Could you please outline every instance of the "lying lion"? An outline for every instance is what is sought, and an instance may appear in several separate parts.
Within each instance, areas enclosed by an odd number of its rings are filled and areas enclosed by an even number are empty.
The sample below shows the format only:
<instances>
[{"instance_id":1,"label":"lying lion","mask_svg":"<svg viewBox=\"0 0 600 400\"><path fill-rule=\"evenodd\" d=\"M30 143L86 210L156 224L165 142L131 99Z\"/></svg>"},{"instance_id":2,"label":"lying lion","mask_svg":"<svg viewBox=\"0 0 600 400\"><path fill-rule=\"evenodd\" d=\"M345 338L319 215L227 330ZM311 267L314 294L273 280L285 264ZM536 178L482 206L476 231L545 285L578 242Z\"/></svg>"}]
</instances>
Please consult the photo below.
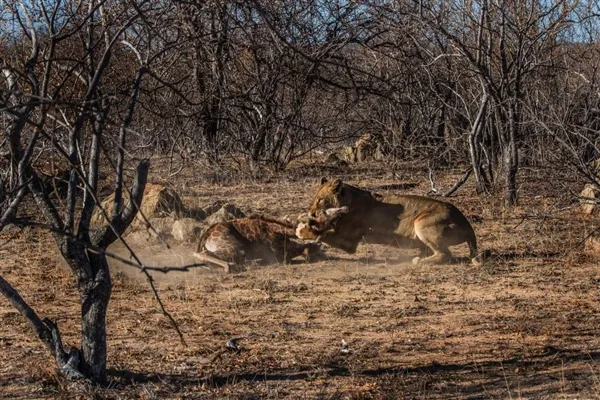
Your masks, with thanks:
<instances>
[{"instance_id":1,"label":"lying lion","mask_svg":"<svg viewBox=\"0 0 600 400\"><path fill-rule=\"evenodd\" d=\"M298 224L267 218L261 216L237 218L230 221L213 224L200 236L197 252L193 254L200 259L224 267L227 273L234 267L239 267L247 260L261 260L268 263L276 262L281 263L289 263L294 257L303 256L307 260L320 252L320 243L298 243L291 239L300 236L305 240L316 240L324 233L332 229L341 215L348 211L346 207L320 211L316 217L311 218L306 215L298 217Z\"/></svg>"},{"instance_id":2,"label":"lying lion","mask_svg":"<svg viewBox=\"0 0 600 400\"><path fill-rule=\"evenodd\" d=\"M338 220L335 228L320 235L320 240L333 247L339 248L351 254L355 252L358 245L363 239L368 243L395 245L403 247L417 247L421 249L421 255L413 259L413 264L439 264L449 261L452 256L449 247L467 242L469 247L472 264L480 265L475 234L471 225L464 215L452 204L434 199L414 195L394 196L380 196L344 183L339 178L332 181L322 178L321 183L313 200L309 215L314 216L325 209L347 206L350 210ZM423 258L429 248L434 253L428 257Z\"/></svg>"}]
</instances>

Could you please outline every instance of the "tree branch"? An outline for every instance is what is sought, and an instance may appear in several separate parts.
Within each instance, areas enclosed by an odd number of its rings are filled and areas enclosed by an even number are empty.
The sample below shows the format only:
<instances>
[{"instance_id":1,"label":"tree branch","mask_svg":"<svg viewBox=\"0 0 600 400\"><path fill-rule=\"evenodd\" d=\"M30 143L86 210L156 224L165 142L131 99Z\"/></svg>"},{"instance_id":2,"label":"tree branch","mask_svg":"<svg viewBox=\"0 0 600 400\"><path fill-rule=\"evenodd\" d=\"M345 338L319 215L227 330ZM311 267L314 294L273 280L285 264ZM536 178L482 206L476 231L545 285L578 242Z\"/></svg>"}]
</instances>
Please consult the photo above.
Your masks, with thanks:
<instances>
[{"instance_id":1,"label":"tree branch","mask_svg":"<svg viewBox=\"0 0 600 400\"><path fill-rule=\"evenodd\" d=\"M0 232L8 224L12 221L16 214L18 208L27 193L27 184L20 186L17 194L10 204L6 210L0 217Z\"/></svg>"},{"instance_id":2,"label":"tree branch","mask_svg":"<svg viewBox=\"0 0 600 400\"><path fill-rule=\"evenodd\" d=\"M473 167L469 167L464 173L462 177L446 192L441 192L435 187L435 183L433 177L433 172L431 168L429 168L429 179L431 187L429 194L434 195L432 196L448 197L455 193L462 185L466 182L473 171Z\"/></svg>"},{"instance_id":3,"label":"tree branch","mask_svg":"<svg viewBox=\"0 0 600 400\"><path fill-rule=\"evenodd\" d=\"M149 164L149 160L145 159L141 161L136 170L135 181L132 190L132 194L128 204L122 212L118 214L110 221L109 225L100 230L100 234L95 234L92 243L96 246L105 249L121 235L122 235L132 222L142 202L148 174Z\"/></svg>"},{"instance_id":4,"label":"tree branch","mask_svg":"<svg viewBox=\"0 0 600 400\"><path fill-rule=\"evenodd\" d=\"M134 110L138 99L142 78L147 69L142 65L138 70L138 71L129 102L127 115L121 126L119 134L119 139L117 167L117 178L115 192L115 196L112 215L113 220L121 215L123 198L122 188L123 180L123 172L125 157L125 148L126 134L133 117Z\"/></svg>"},{"instance_id":5,"label":"tree branch","mask_svg":"<svg viewBox=\"0 0 600 400\"><path fill-rule=\"evenodd\" d=\"M43 342L52 355L56 357L56 352L52 337L52 333L51 332L39 317L35 311L25 302L16 289L14 289L0 274L0 291L4 296L19 312L27 321L40 340Z\"/></svg>"}]
</instances>

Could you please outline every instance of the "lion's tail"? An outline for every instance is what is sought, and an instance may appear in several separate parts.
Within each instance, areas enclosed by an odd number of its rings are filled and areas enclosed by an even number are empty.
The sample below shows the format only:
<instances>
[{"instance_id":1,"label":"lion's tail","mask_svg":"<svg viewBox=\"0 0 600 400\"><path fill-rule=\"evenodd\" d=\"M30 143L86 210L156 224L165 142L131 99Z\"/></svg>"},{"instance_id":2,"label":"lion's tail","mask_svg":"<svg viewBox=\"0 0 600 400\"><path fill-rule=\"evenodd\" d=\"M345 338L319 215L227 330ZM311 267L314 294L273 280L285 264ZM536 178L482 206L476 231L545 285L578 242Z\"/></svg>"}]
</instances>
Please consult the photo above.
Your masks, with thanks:
<instances>
[{"instance_id":1,"label":"lion's tail","mask_svg":"<svg viewBox=\"0 0 600 400\"><path fill-rule=\"evenodd\" d=\"M484 254L479 254L478 251L477 242L475 234L472 229L467 239L467 243L469 248L470 253L469 257L473 265L479 266L483 266L484 260Z\"/></svg>"}]
</instances>

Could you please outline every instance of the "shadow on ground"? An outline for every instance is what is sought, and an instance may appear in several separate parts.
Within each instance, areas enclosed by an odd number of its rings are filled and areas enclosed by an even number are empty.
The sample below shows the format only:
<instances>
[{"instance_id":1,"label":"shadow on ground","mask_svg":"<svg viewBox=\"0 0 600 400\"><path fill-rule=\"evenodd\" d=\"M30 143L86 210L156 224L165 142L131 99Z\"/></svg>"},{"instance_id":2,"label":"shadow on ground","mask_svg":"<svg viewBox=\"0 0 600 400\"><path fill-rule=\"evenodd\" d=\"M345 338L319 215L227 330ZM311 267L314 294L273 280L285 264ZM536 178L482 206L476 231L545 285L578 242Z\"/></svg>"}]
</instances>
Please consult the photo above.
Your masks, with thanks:
<instances>
[{"instance_id":1,"label":"shadow on ground","mask_svg":"<svg viewBox=\"0 0 600 400\"><path fill-rule=\"evenodd\" d=\"M319 377L333 378L350 376L375 383L386 395L421 392L431 398L458 399L476 399L494 397L524 396L538 398L555 395L565 385L578 385L580 381L585 382L584 376L591 371L587 366L600 360L600 352L581 352L551 347L546 347L543 352L500 360L485 360L451 364L434 364L415 366L393 366L381 368L358 370L349 370L342 355L335 356L325 365L299 367L293 370L275 370L223 375L211 375L202 377L192 374L156 374L113 369L108 372L114 384L121 385L144 383L167 383L182 387L204 385L208 387L217 388L240 382L263 383L305 381L309 382Z\"/></svg>"}]
</instances>

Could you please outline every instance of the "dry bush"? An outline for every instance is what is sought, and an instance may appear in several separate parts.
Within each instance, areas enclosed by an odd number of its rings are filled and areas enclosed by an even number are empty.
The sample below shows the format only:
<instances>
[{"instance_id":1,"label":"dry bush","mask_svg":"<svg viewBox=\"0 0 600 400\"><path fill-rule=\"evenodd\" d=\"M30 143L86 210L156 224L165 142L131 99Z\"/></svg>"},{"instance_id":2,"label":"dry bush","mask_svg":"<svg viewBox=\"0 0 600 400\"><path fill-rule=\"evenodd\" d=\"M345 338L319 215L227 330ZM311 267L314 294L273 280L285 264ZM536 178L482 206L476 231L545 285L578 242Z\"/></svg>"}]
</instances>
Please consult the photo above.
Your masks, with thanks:
<instances>
[{"instance_id":1,"label":"dry bush","mask_svg":"<svg viewBox=\"0 0 600 400\"><path fill-rule=\"evenodd\" d=\"M181 199L175 190L156 184L147 184L144 193L144 198L141 205L139 213L132 224L132 228L146 227L145 219L171 217L178 218L182 217L185 213L186 208ZM110 219L114 208L115 195L113 193L102 201L100 205L102 209L96 209L91 220L91 225L96 228L107 224L108 222L104 214L105 211ZM125 208L129 202L129 196L126 192L123 197L124 199L122 208Z\"/></svg>"}]
</instances>

